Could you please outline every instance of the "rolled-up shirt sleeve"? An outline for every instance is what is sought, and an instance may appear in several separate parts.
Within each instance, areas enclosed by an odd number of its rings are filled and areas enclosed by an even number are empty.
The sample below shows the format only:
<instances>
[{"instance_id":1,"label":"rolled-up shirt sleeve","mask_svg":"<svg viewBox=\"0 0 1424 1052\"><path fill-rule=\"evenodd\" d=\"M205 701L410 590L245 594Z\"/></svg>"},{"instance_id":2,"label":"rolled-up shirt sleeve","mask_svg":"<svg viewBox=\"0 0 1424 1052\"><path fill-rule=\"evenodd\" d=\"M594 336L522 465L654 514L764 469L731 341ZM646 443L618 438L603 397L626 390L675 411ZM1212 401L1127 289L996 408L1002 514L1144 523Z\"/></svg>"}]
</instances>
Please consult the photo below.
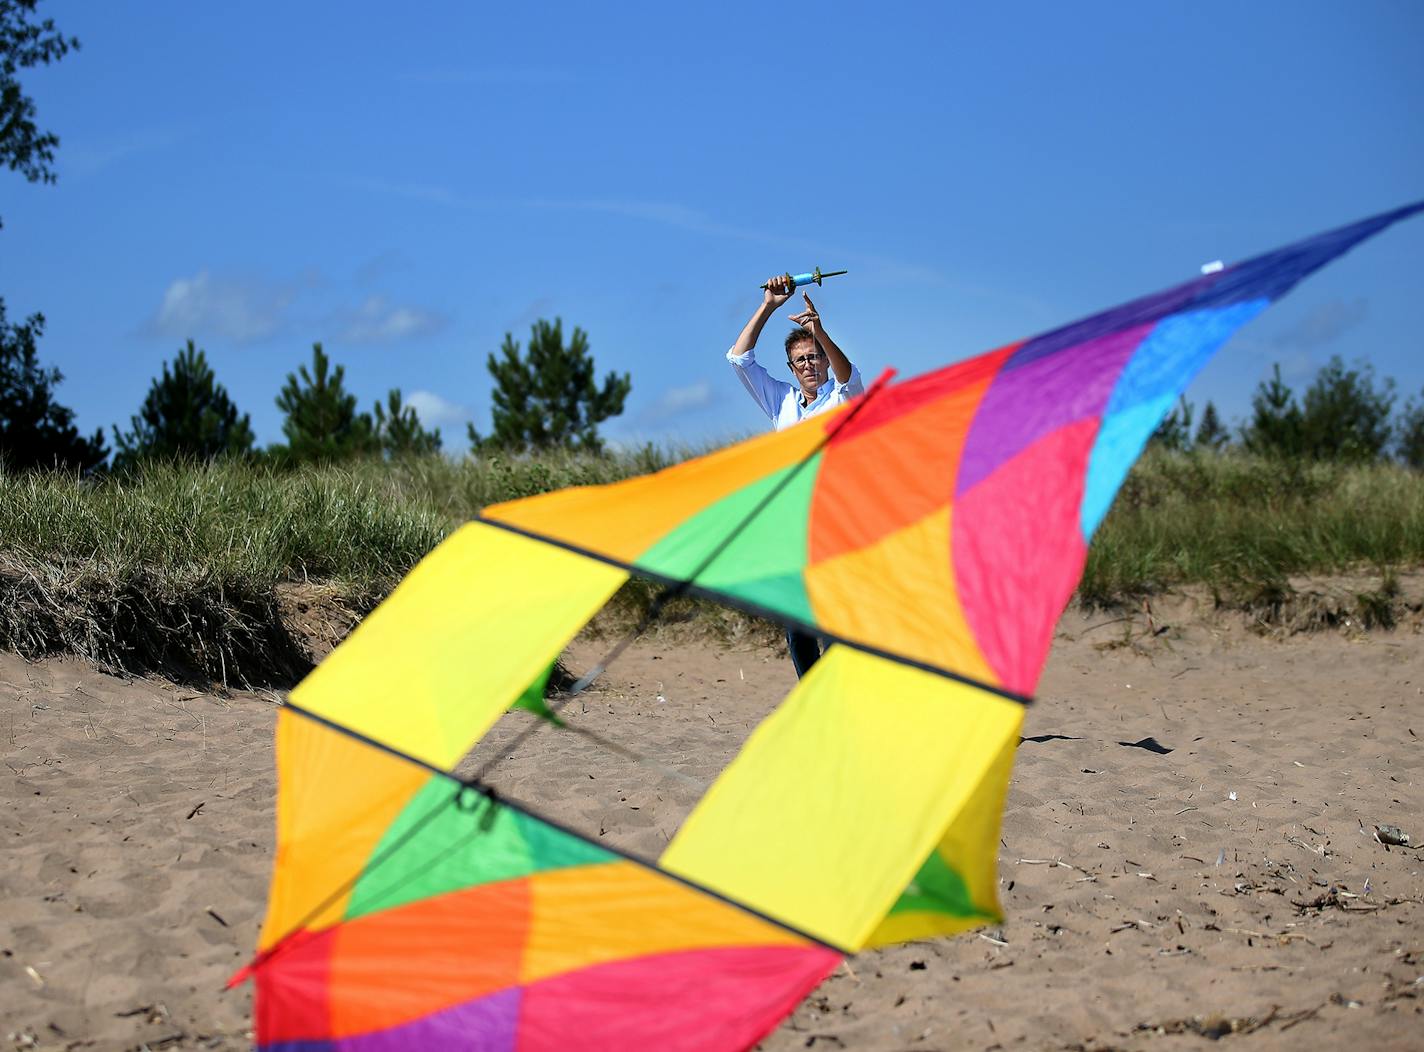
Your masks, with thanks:
<instances>
[{"instance_id":1,"label":"rolled-up shirt sleeve","mask_svg":"<svg viewBox=\"0 0 1424 1052\"><path fill-rule=\"evenodd\" d=\"M852 363L850 376L844 385L835 380L837 389L834 394L840 396L840 400L846 400L863 394L865 389L861 375L857 367Z\"/></svg>"},{"instance_id":2,"label":"rolled-up shirt sleeve","mask_svg":"<svg viewBox=\"0 0 1424 1052\"><path fill-rule=\"evenodd\" d=\"M772 422L776 424L781 406L790 385L772 378L765 368L755 361L754 349L742 355L735 354L733 350L729 350L726 357L746 389ZM858 375L852 375L852 383L858 379Z\"/></svg>"}]
</instances>

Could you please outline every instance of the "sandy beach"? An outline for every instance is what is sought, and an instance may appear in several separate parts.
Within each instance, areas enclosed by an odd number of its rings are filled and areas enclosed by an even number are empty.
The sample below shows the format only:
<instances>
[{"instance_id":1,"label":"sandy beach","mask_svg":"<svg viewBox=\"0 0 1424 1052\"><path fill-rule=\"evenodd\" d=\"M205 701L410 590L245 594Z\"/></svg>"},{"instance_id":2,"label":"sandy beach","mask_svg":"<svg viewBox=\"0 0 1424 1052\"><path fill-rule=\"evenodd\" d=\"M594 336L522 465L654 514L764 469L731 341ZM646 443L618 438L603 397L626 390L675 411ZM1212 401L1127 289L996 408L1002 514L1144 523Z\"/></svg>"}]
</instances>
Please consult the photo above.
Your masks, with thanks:
<instances>
[{"instance_id":1,"label":"sandy beach","mask_svg":"<svg viewBox=\"0 0 1424 1052\"><path fill-rule=\"evenodd\" d=\"M1024 734L1004 821L1000 865L1005 924L966 936L862 954L840 969L764 1042L764 1049L1181 1049L1222 1037L1241 1048L1419 1048L1424 991L1424 860L1418 850L1381 843L1374 827L1395 826L1423 842L1420 733L1424 733L1424 642L1416 628L1363 632L1348 627L1276 639L1208 619L1070 612L1063 621ZM253 948L264 903L273 839L273 693L206 692L155 679L116 678L70 658L31 663L0 653L0 733L7 789L0 882L0 1036L14 1049L246 1048L250 1044L250 991L222 989ZM615 755L579 735L546 728L494 770L497 787L612 845L656 857L705 785L792 684L791 664L771 647L733 649L672 634L639 642L567 714L572 723L639 750L642 763ZM529 716L509 715L470 762L497 754ZM576 672L596 661L610 641L579 639L566 658Z\"/></svg>"}]
</instances>

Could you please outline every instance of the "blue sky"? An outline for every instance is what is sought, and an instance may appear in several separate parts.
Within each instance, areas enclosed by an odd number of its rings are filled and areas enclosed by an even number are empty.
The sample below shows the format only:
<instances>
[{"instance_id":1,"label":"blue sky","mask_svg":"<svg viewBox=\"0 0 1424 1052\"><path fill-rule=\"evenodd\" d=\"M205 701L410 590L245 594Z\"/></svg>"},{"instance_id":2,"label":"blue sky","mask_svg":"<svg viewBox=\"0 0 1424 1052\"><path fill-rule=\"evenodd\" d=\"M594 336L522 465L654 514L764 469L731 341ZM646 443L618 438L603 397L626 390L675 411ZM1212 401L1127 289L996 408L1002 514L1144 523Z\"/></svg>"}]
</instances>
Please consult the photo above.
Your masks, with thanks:
<instances>
[{"instance_id":1,"label":"blue sky","mask_svg":"<svg viewBox=\"0 0 1424 1052\"><path fill-rule=\"evenodd\" d=\"M193 337L265 443L281 438L277 391L320 339L366 407L398 386L459 452L466 418L489 430L487 354L543 316L585 328L599 369L631 372L634 387L624 415L603 428L611 439L702 442L766 426L722 359L772 272L850 268L815 297L828 329L869 377L890 365L908 375L1006 343L1191 276L1208 260L1240 258L1424 196L1424 5L1412 2L1086 3L870 5L468 4L99 4L46 0L40 12L82 40L82 50L24 77L41 125L60 134L56 186L34 186L0 171L0 288L12 320L39 310L49 319L40 355L67 375L59 394L86 430L128 422L163 363ZM1299 386L1332 354L1366 359L1416 397L1424 386L1424 221L1410 221L1319 274L1231 341L1188 392L1238 417L1274 361ZM775 321L762 341L773 361L786 325Z\"/></svg>"}]
</instances>

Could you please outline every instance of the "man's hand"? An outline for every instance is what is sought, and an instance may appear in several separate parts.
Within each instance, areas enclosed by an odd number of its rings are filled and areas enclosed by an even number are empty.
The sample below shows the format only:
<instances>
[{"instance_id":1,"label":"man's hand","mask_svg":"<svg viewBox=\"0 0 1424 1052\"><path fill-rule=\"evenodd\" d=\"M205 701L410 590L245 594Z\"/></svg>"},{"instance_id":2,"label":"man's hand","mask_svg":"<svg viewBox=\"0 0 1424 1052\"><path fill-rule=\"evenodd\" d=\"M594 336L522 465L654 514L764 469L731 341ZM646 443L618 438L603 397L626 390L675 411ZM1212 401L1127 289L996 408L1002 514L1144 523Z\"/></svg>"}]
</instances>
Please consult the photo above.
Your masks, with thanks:
<instances>
[{"instance_id":1,"label":"man's hand","mask_svg":"<svg viewBox=\"0 0 1424 1052\"><path fill-rule=\"evenodd\" d=\"M789 299L793 292L795 287L792 277L789 273L772 277L767 279L763 302L773 310L777 309Z\"/></svg>"},{"instance_id":2,"label":"man's hand","mask_svg":"<svg viewBox=\"0 0 1424 1052\"><path fill-rule=\"evenodd\" d=\"M789 320L810 334L819 342L823 334L819 314L808 295L803 292L803 299L807 309L800 313L790 316Z\"/></svg>"},{"instance_id":3,"label":"man's hand","mask_svg":"<svg viewBox=\"0 0 1424 1052\"><path fill-rule=\"evenodd\" d=\"M730 353L734 356L743 356L754 348L764 326L778 308L789 299L795 288L794 280L790 274L782 274L767 279L762 303L756 309L738 337Z\"/></svg>"}]
</instances>

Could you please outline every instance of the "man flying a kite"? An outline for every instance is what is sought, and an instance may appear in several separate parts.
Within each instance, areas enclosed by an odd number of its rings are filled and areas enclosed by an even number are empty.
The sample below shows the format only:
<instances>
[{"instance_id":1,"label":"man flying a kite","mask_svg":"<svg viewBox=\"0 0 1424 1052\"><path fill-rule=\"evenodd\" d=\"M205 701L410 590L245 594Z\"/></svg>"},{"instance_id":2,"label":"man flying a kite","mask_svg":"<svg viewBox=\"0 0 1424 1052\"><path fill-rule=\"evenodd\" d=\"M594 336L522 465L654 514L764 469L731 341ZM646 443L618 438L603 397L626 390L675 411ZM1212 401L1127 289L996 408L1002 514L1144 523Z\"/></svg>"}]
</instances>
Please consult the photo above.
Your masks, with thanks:
<instances>
[{"instance_id":1,"label":"man flying a kite","mask_svg":"<svg viewBox=\"0 0 1424 1052\"><path fill-rule=\"evenodd\" d=\"M778 308L790 298L796 285L789 273L767 279L763 299L726 355L742 383L778 431L828 410L865 391L860 372L824 330L819 314L807 294L803 293L806 310L789 318L797 326L785 337L786 362L796 382L792 384L774 378L755 359L754 348L764 326ZM788 628L786 638L797 676L803 676L822 653L819 639L814 636Z\"/></svg>"}]
</instances>

